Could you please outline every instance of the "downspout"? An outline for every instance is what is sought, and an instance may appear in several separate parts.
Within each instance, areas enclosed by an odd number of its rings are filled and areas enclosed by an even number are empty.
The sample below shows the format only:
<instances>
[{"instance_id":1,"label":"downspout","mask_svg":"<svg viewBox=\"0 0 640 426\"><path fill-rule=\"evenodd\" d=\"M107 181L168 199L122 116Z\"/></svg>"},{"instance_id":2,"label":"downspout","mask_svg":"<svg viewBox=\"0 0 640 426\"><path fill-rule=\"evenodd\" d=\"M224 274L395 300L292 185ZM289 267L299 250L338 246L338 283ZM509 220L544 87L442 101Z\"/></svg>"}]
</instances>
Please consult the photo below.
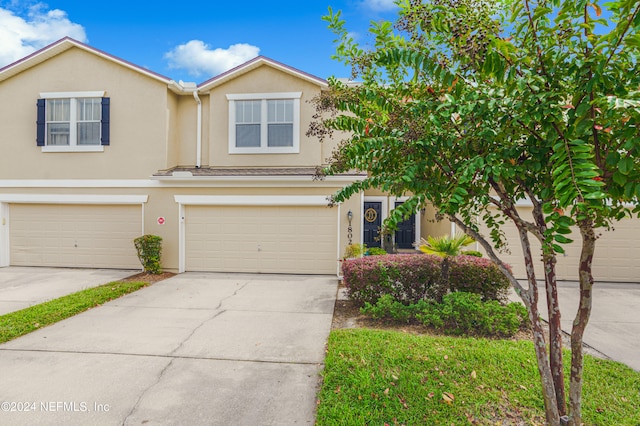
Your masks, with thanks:
<instances>
[{"instance_id":1,"label":"downspout","mask_svg":"<svg viewBox=\"0 0 640 426\"><path fill-rule=\"evenodd\" d=\"M202 106L201 101L198 95L197 89L193 91L193 96L197 103L197 130L196 153L196 163L195 167L200 169L201 165L202 143Z\"/></svg>"}]
</instances>

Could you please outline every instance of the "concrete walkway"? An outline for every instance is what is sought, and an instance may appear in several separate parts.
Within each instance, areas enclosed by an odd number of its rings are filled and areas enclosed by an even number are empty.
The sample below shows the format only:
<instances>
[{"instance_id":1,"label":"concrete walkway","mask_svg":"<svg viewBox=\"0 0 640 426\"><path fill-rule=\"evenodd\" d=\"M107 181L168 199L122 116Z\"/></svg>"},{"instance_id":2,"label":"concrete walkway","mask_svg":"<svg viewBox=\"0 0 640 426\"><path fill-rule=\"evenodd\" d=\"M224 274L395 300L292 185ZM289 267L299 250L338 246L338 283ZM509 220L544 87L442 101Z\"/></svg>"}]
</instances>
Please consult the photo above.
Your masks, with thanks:
<instances>
[{"instance_id":1,"label":"concrete walkway","mask_svg":"<svg viewBox=\"0 0 640 426\"><path fill-rule=\"evenodd\" d=\"M19 310L82 290L122 279L140 272L133 270L95 269L54 268L40 267L12 267L0 268L0 315Z\"/></svg>"},{"instance_id":2,"label":"concrete walkway","mask_svg":"<svg viewBox=\"0 0 640 426\"><path fill-rule=\"evenodd\" d=\"M612 359L626 364L640 372L640 284L632 283L595 283L593 291L593 304L591 317L585 331L584 342L601 353ZM579 287L577 282L558 282L558 297L562 316L561 321L563 330L570 334L579 301ZM541 282L539 307L543 318L547 321L548 317L546 310L546 296L544 292L544 284ZM517 295L512 294L510 299L520 301Z\"/></svg>"},{"instance_id":3,"label":"concrete walkway","mask_svg":"<svg viewBox=\"0 0 640 426\"><path fill-rule=\"evenodd\" d=\"M320 373L323 364L326 340L330 330L337 285L336 276L287 276L185 273L0 346L0 363L2 374L0 424L25 425L143 425L252 425L313 424Z\"/></svg>"}]
</instances>

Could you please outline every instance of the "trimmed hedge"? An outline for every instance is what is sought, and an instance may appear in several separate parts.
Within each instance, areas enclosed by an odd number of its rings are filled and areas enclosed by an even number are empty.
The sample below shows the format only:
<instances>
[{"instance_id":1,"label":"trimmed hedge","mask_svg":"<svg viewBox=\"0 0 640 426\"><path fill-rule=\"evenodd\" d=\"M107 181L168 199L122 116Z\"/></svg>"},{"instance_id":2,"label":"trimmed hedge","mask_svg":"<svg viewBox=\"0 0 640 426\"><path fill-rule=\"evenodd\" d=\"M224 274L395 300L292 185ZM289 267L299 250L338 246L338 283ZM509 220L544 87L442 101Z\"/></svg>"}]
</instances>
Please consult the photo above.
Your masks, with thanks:
<instances>
[{"instance_id":1,"label":"trimmed hedge","mask_svg":"<svg viewBox=\"0 0 640 426\"><path fill-rule=\"evenodd\" d=\"M343 261L342 268L344 280L348 297L361 306L366 302L375 304L382 295L388 294L398 301L405 304L415 303L423 299L434 299L442 296L446 291L446 286L442 286L440 268L441 258L422 254L388 254L379 256L371 256Z\"/></svg>"},{"instance_id":2,"label":"trimmed hedge","mask_svg":"<svg viewBox=\"0 0 640 426\"><path fill-rule=\"evenodd\" d=\"M450 264L449 275L450 287L451 291L459 291L478 294L481 296L483 301L496 300L504 302L508 299L508 293L511 284L507 278L499 269L495 263L489 259L465 255L461 255L449 258Z\"/></svg>"},{"instance_id":3,"label":"trimmed hedge","mask_svg":"<svg viewBox=\"0 0 640 426\"><path fill-rule=\"evenodd\" d=\"M461 291L480 294L483 300L506 300L510 283L493 262L487 259L470 256L462 256L450 257L449 283L443 283L441 277L441 258L435 255L417 254L389 254L380 256L372 256L344 260L342 266L344 281L348 297L362 307L366 303L375 304L384 295L390 295L395 300L404 304L414 304L422 300L440 300L449 291Z\"/></svg>"}]
</instances>

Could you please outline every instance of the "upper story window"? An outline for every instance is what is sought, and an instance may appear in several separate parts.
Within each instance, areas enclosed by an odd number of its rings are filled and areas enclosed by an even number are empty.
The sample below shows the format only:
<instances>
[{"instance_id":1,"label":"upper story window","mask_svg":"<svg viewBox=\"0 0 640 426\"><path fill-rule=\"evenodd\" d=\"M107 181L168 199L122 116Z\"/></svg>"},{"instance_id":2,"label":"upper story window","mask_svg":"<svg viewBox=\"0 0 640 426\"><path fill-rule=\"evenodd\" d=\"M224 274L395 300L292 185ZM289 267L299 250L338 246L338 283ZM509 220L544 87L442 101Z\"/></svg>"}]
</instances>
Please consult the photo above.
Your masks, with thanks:
<instances>
[{"instance_id":1,"label":"upper story window","mask_svg":"<svg viewBox=\"0 0 640 426\"><path fill-rule=\"evenodd\" d=\"M300 102L301 92L294 92L290 93L244 94L231 94L226 96L229 102L229 153L234 154L244 153L253 154L286 153L299 153L300 129Z\"/></svg>"},{"instance_id":2,"label":"upper story window","mask_svg":"<svg viewBox=\"0 0 640 426\"><path fill-rule=\"evenodd\" d=\"M43 152L103 151L103 146L109 144L109 98L104 98L104 92L63 92L59 93L41 93L38 101L37 144L42 147Z\"/></svg>"}]
</instances>

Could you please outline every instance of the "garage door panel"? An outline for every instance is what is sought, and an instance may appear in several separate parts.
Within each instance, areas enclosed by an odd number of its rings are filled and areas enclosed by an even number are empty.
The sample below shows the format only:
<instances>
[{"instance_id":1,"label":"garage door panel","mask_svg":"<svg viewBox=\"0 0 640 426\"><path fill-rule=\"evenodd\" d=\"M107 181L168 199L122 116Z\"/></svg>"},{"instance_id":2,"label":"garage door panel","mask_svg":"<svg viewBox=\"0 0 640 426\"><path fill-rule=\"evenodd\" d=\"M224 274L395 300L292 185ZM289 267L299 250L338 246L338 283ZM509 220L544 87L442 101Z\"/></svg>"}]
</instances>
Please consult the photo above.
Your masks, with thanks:
<instances>
[{"instance_id":1,"label":"garage door panel","mask_svg":"<svg viewBox=\"0 0 640 426\"><path fill-rule=\"evenodd\" d=\"M141 209L140 205L132 206L70 205L11 204L10 209L11 224L10 229L11 264L19 266L97 267L102 268L141 268L132 240L141 235L142 225Z\"/></svg>"},{"instance_id":2,"label":"garage door panel","mask_svg":"<svg viewBox=\"0 0 640 426\"><path fill-rule=\"evenodd\" d=\"M614 225L614 231L600 231L592 266L592 272L596 281L640 282L640 219L632 219L626 218ZM577 271L581 248L581 238L578 230L574 229L568 237L575 241L563 246L566 253L557 255L556 273L559 280L578 280ZM503 227L511 254L500 254L501 259L512 266L515 277L525 279L526 273L524 266L520 241L515 226L507 223ZM530 236L532 251L534 256L536 277L540 279L544 279L542 264L539 254L540 246L536 239ZM518 209L525 219L529 219L531 215L531 207L522 207ZM485 228L481 228L482 234L489 235Z\"/></svg>"},{"instance_id":3,"label":"garage door panel","mask_svg":"<svg viewBox=\"0 0 640 426\"><path fill-rule=\"evenodd\" d=\"M187 206L185 217L185 258L187 270L198 271L283 273L335 273L337 264L337 211L322 207L307 207L285 206L273 207Z\"/></svg>"}]
</instances>

